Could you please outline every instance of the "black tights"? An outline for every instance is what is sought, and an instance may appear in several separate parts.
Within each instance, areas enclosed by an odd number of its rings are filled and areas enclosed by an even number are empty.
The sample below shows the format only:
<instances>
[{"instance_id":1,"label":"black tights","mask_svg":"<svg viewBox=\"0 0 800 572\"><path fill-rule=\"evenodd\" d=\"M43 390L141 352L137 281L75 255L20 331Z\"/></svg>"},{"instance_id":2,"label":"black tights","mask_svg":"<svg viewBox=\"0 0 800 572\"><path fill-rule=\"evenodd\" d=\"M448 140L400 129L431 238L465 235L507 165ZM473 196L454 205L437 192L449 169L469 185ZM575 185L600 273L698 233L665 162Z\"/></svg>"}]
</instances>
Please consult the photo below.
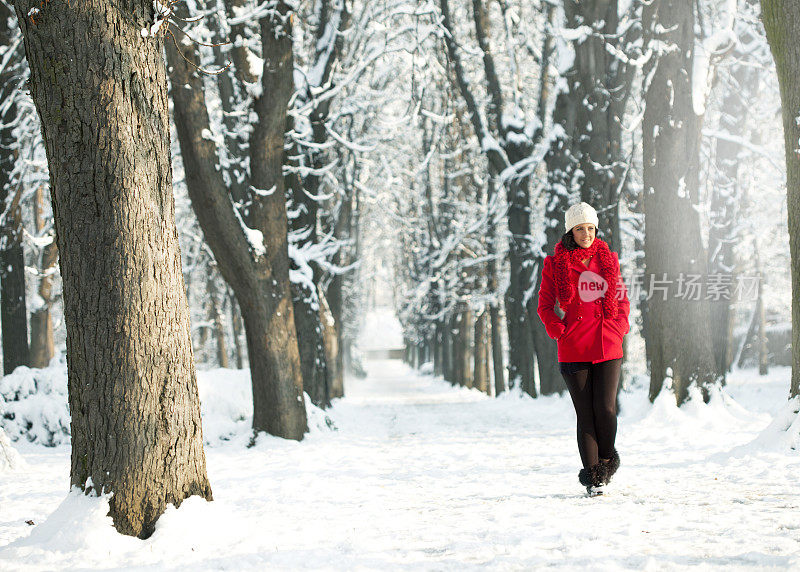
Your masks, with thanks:
<instances>
[{"instance_id":1,"label":"black tights","mask_svg":"<svg viewBox=\"0 0 800 572\"><path fill-rule=\"evenodd\" d=\"M612 457L617 430L616 405L616 397L621 367L622 357L593 364L589 362L569 362L560 364L560 368L573 402L577 418L577 437L579 453L585 469L599 462L599 458L608 459Z\"/></svg>"}]
</instances>

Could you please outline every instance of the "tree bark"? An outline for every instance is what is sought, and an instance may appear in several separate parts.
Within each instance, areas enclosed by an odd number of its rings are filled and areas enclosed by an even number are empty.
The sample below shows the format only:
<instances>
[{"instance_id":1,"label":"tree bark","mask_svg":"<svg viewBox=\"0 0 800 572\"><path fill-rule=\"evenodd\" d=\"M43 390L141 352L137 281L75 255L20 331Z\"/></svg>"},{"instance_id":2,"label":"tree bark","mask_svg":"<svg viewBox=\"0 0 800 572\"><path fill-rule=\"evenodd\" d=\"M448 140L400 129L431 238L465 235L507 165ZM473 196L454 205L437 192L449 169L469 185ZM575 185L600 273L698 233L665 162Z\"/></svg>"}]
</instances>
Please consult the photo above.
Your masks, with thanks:
<instances>
[{"instance_id":1,"label":"tree bark","mask_svg":"<svg viewBox=\"0 0 800 572\"><path fill-rule=\"evenodd\" d=\"M20 81L14 63L18 63L22 56L5 51L4 56L8 57L0 71L0 101L5 102L0 122L0 212L3 222L0 226L0 319L2 331L3 369L5 374L11 373L17 366L30 364L25 293L24 261L21 240L22 227L19 203L22 189L21 184L12 185L12 171L18 155L16 139L13 132L14 124L17 119L16 95ZM12 14L7 4L3 3L0 7L0 46L11 51L16 32L8 25Z\"/></svg>"},{"instance_id":2,"label":"tree bark","mask_svg":"<svg viewBox=\"0 0 800 572\"><path fill-rule=\"evenodd\" d=\"M494 395L498 396L505 391L505 375L502 339L502 324L499 307L501 298L498 291L499 260L496 256L499 246L496 226L493 216L489 216L489 221L487 231L487 255L492 257L487 266L487 290L494 298L489 308L490 320L489 326L491 338L492 370L494 382ZM490 206L496 202L496 182L493 177L488 177L487 202Z\"/></svg>"},{"instance_id":3,"label":"tree bark","mask_svg":"<svg viewBox=\"0 0 800 572\"><path fill-rule=\"evenodd\" d=\"M707 279L707 256L702 244L698 213L695 207L698 203L696 179L699 168L700 121L693 108L691 83L694 42L694 12L692 4L679 0L657 0L644 8L643 18L648 35L669 46L651 60L644 71L650 81L645 86L645 107L643 136L645 237L645 252L648 278L653 281L667 279L667 284L655 284L648 303L648 338L651 374L650 399L654 401L670 371L677 403L681 404L687 399L689 386L698 385L707 401L709 386L722 382L722 374L716 370L709 328L709 305L704 299L705 291L692 290L681 282L695 274Z\"/></svg>"},{"instance_id":4,"label":"tree bark","mask_svg":"<svg viewBox=\"0 0 800 572\"><path fill-rule=\"evenodd\" d=\"M185 168L187 187L194 211L223 277L231 287L239 304L245 328L253 392L253 430L300 441L307 429L300 363L290 290L286 208L282 167L287 105L293 91L293 64L290 17L292 13L284 2L279 2L277 8L261 20L264 67L262 78L263 94L254 101L253 109L257 118L249 142L250 170L248 206L241 213L232 203L221 173L215 167L218 163L215 143L203 136L210 129L202 80L196 70L197 55L194 45L181 45L181 56L172 42L167 42L167 57L171 70L170 79L175 121Z\"/></svg>"},{"instance_id":5,"label":"tree bark","mask_svg":"<svg viewBox=\"0 0 800 572\"><path fill-rule=\"evenodd\" d=\"M800 396L800 152L798 148L800 144L800 93L800 4L794 1L780 0L762 0L762 18L770 46L776 65L781 93L787 175L787 199L788 227L791 261L792 301L792 375L790 389L790 397Z\"/></svg>"},{"instance_id":6,"label":"tree bark","mask_svg":"<svg viewBox=\"0 0 800 572\"><path fill-rule=\"evenodd\" d=\"M339 337L335 321L329 305L326 298L323 293L321 288L318 288L318 294L320 302L320 322L323 328L325 351L328 367L326 382L326 389L325 393L327 401L326 406L330 405L330 400L335 397L340 397L344 395L344 377L342 372L337 369L340 362L337 357L341 352L339 345Z\"/></svg>"},{"instance_id":7,"label":"tree bark","mask_svg":"<svg viewBox=\"0 0 800 572\"><path fill-rule=\"evenodd\" d=\"M242 327L242 321L237 301L233 292L229 290L228 293L228 298L230 311L232 334L234 339L235 357L236 368L241 370L244 366L244 353L241 341Z\"/></svg>"},{"instance_id":8,"label":"tree bark","mask_svg":"<svg viewBox=\"0 0 800 572\"><path fill-rule=\"evenodd\" d=\"M485 393L489 393L489 342L487 337L488 307L484 307L475 321L474 332L474 350L473 387L474 387Z\"/></svg>"},{"instance_id":9,"label":"tree bark","mask_svg":"<svg viewBox=\"0 0 800 572\"><path fill-rule=\"evenodd\" d=\"M573 144L577 128L577 113L579 105L572 91L564 91L557 94L553 117L554 124L557 131L545 156L547 171L545 190L548 198L544 215L545 239L545 253L554 252L555 246L561 239L565 232L564 223L564 214L570 205L574 187L576 187L577 152ZM541 320L537 320L534 332L537 350L540 391L545 395L566 391L566 386L559 369L557 353L557 344L547 334ZM538 293L541 286L542 273L540 269L537 273L536 294L531 302L538 306ZM543 268L544 257L537 257L537 268Z\"/></svg>"},{"instance_id":10,"label":"tree bark","mask_svg":"<svg viewBox=\"0 0 800 572\"><path fill-rule=\"evenodd\" d=\"M0 319L2 323L3 355L3 368L6 375L14 371L18 366L30 364L24 270L25 266L21 238L22 232L20 207L16 205L10 207L10 211L5 213L5 224L0 231L0 294Z\"/></svg>"},{"instance_id":11,"label":"tree bark","mask_svg":"<svg viewBox=\"0 0 800 572\"><path fill-rule=\"evenodd\" d=\"M473 388L473 377L472 366L473 362L472 355L472 334L474 330L473 325L473 313L467 304L461 313L461 320L459 324L459 354L461 374L460 385L470 388Z\"/></svg>"},{"instance_id":12,"label":"tree bark","mask_svg":"<svg viewBox=\"0 0 800 572\"><path fill-rule=\"evenodd\" d=\"M741 238L741 213L742 193L739 168L744 148L737 136L745 137L749 116L749 104L758 94L760 82L760 66L747 65L753 54L753 47L762 43L762 38L756 37L753 26L745 25L739 37L733 56L734 63L724 82L726 88L721 107L719 130L722 134L716 141L714 180L711 191L708 244L709 272L718 273L729 278L731 287L736 284L739 265L733 247ZM725 373L729 370L733 357L733 332L735 323L730 295L710 302L711 333L717 370ZM744 5L754 7L758 0L745 0Z\"/></svg>"},{"instance_id":13,"label":"tree bark","mask_svg":"<svg viewBox=\"0 0 800 572\"><path fill-rule=\"evenodd\" d=\"M55 353L52 321L50 308L52 303L52 277L58 257L58 252L54 236L53 241L46 245L42 250L39 267L39 284L38 288L39 306L31 311L30 322L31 330L30 357L31 367L43 368L48 366ZM37 235L41 236L45 229L44 219L42 214L44 203L44 190L41 185L36 191L35 196L34 215Z\"/></svg>"},{"instance_id":14,"label":"tree bark","mask_svg":"<svg viewBox=\"0 0 800 572\"><path fill-rule=\"evenodd\" d=\"M217 286L215 280L215 275L209 270L207 285L207 290L209 298L209 304L210 318L213 324L214 335L216 346L217 365L222 368L229 368L228 356L222 317Z\"/></svg>"},{"instance_id":15,"label":"tree bark","mask_svg":"<svg viewBox=\"0 0 800 572\"><path fill-rule=\"evenodd\" d=\"M304 284L292 283L295 328L297 333L297 340L299 352L304 390L309 396L312 402L319 407L325 408L330 405L328 388L330 375L324 328L321 318L322 314L322 306L317 296L315 284Z\"/></svg>"},{"instance_id":16,"label":"tree bark","mask_svg":"<svg viewBox=\"0 0 800 572\"><path fill-rule=\"evenodd\" d=\"M168 502L177 506L189 495L213 496L206 474L199 401L190 340L189 319L174 212L166 79L161 36L143 37L140 30L152 27L154 16L152 4L145 1L39 5L35 0L18 0L15 6L31 71L31 94L39 112L51 179L51 194L62 278L67 341L68 387L72 435L71 484L87 491L111 493L110 512L118 532L147 538ZM82 41L74 42L74 30L81 30Z\"/></svg>"},{"instance_id":17,"label":"tree bark","mask_svg":"<svg viewBox=\"0 0 800 572\"><path fill-rule=\"evenodd\" d=\"M506 183L507 211L509 234L509 254L510 282L504 298L509 342L509 387L518 386L535 397L533 362L534 356L531 322L526 306L526 294L532 286L529 176L513 174ZM502 154L496 144L498 137L494 137L484 123L458 53L448 0L440 0L442 23L449 33L445 35L445 42L450 60L452 61L456 84L467 107L469 118L490 165L490 176L497 176L505 169L530 156L533 146L531 141L514 122L507 122L503 115L503 97L488 39L488 20L483 2L479 0L473 0L473 17L478 43L483 53L483 67L489 94L489 110L500 140L505 141Z\"/></svg>"}]
</instances>

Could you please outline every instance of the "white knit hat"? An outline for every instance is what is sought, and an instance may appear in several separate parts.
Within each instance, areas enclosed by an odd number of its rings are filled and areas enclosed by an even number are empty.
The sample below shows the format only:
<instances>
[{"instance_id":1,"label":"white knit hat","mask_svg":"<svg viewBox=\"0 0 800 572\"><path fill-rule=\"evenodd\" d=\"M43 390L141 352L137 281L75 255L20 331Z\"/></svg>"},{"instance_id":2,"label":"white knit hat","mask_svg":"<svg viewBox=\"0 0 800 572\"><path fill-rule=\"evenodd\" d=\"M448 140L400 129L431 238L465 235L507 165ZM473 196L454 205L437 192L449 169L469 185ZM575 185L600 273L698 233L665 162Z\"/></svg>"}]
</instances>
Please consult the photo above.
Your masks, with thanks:
<instances>
[{"instance_id":1,"label":"white knit hat","mask_svg":"<svg viewBox=\"0 0 800 572\"><path fill-rule=\"evenodd\" d=\"M565 222L566 232L568 232L576 225L584 223L590 223L597 227L599 222L598 216L596 210L590 205L584 202L579 203L571 206L565 213Z\"/></svg>"}]
</instances>

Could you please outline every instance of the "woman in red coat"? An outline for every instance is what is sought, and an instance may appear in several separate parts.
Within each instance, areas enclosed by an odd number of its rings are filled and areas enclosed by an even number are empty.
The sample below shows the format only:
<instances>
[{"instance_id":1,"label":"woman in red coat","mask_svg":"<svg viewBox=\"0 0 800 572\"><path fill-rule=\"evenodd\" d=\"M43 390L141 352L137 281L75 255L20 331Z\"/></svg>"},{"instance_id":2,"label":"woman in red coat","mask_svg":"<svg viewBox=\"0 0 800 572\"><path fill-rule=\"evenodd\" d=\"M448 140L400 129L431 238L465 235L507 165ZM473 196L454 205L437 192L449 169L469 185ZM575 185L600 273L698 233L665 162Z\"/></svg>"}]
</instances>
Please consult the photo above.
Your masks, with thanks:
<instances>
[{"instance_id":1,"label":"woman in red coat","mask_svg":"<svg viewBox=\"0 0 800 572\"><path fill-rule=\"evenodd\" d=\"M602 494L602 489L619 467L619 456L614 446L617 428L616 397L622 358L622 339L629 329L628 315L630 307L626 289L621 277L618 255L610 250L606 242L596 236L598 218L595 209L582 202L569 208L565 216L566 232L556 246L554 255L545 257L538 301L538 313L550 337L557 341L559 366L572 399L577 418L577 441L583 467L579 472L579 480L591 495ZM565 314L562 320L554 310L556 300Z\"/></svg>"}]
</instances>

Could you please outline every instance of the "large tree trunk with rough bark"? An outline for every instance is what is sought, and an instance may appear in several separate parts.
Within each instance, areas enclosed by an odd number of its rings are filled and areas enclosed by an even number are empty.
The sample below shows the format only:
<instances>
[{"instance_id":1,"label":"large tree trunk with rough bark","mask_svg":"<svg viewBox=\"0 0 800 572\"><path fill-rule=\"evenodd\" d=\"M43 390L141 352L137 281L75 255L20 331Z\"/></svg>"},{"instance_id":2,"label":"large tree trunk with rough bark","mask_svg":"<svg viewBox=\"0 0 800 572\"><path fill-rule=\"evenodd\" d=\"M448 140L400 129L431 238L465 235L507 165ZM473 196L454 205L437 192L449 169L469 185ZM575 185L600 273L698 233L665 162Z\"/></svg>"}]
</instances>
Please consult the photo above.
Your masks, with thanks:
<instances>
[{"instance_id":1,"label":"large tree trunk with rough bark","mask_svg":"<svg viewBox=\"0 0 800 572\"><path fill-rule=\"evenodd\" d=\"M791 259L792 301L792 374L790 393L791 398L800 395L800 150L800 61L800 4L793 0L762 0L762 16L771 50L776 63L781 95L787 171L787 191L788 235Z\"/></svg>"},{"instance_id":2,"label":"large tree trunk with rough bark","mask_svg":"<svg viewBox=\"0 0 800 572\"><path fill-rule=\"evenodd\" d=\"M172 42L166 43L175 120L186 174L187 188L195 214L216 260L220 273L232 289L239 304L245 328L253 392L253 429L281 437L300 440L308 429L290 285L286 210L283 173L284 143L288 102L294 90L291 33L291 11L285 2L279 2L276 8L261 19L261 28L264 69L261 81L262 94L254 100L253 110L257 118L249 142L250 173L247 207L241 210L231 202L230 192L218 167L219 160L215 143L204 135L210 128L202 79L196 67L198 60L195 45L182 45L180 54Z\"/></svg>"},{"instance_id":3,"label":"large tree trunk with rough bark","mask_svg":"<svg viewBox=\"0 0 800 572\"><path fill-rule=\"evenodd\" d=\"M707 257L701 239L696 180L699 166L700 121L694 110L692 99L692 63L694 43L694 4L679 0L657 0L644 8L645 29L650 38L667 46L647 64L644 75L650 79L645 88L645 107L643 136L645 237L645 253L648 279L662 281L666 275L667 284L657 283L648 302L648 339L651 376L650 399L655 400L666 378L671 377L677 402L684 403L691 385L699 386L706 400L711 384L722 382L722 375L716 370L709 327L710 314L704 291L694 290L685 283L694 275L707 279Z\"/></svg>"},{"instance_id":4,"label":"large tree trunk with rough bark","mask_svg":"<svg viewBox=\"0 0 800 572\"><path fill-rule=\"evenodd\" d=\"M34 0L15 2L31 73L31 92L41 120L51 179L51 194L62 278L67 341L68 388L71 417L72 453L70 482L86 491L113 493L109 503L115 527L122 533L147 538L168 502L178 506L187 496L200 495L211 500L211 489L206 474L196 377L190 341L189 318L174 214L166 74L161 37L142 37L141 30L154 24L153 4L142 0L126 3L50 3L43 7ZM74 30L82 30L81 42L74 42Z\"/></svg>"}]
</instances>

